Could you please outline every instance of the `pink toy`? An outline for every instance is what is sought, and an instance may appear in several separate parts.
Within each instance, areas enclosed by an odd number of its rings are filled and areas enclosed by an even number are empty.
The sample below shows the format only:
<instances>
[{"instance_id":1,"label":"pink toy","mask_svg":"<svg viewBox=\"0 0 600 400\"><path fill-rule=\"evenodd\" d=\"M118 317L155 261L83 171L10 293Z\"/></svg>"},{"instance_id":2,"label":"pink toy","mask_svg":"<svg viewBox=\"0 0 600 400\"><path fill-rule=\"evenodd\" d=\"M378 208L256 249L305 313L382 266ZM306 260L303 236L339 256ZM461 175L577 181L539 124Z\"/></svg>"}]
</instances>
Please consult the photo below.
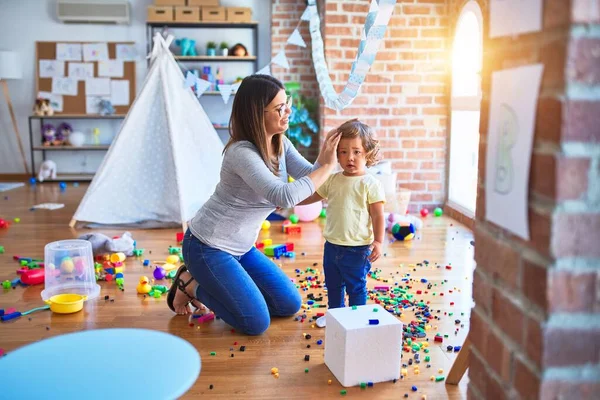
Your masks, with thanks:
<instances>
[{"instance_id":1,"label":"pink toy","mask_svg":"<svg viewBox=\"0 0 600 400\"><path fill-rule=\"evenodd\" d=\"M22 283L29 285L34 285L44 283L45 273L44 269L33 269L22 273L20 278Z\"/></svg>"},{"instance_id":2,"label":"pink toy","mask_svg":"<svg viewBox=\"0 0 600 400\"><path fill-rule=\"evenodd\" d=\"M321 201L315 203L306 205L298 206L294 207L294 212L298 217L299 221L306 222L312 221L319 217L323 207Z\"/></svg>"}]
</instances>

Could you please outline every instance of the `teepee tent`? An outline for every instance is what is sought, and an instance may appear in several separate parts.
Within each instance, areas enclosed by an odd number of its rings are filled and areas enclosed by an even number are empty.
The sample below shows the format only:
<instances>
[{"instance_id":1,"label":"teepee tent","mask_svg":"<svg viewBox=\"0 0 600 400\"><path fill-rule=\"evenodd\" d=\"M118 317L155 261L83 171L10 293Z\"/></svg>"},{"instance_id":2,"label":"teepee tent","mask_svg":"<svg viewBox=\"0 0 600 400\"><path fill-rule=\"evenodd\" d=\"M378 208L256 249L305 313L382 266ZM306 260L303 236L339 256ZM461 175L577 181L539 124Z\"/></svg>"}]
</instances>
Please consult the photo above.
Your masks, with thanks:
<instances>
[{"instance_id":1,"label":"teepee tent","mask_svg":"<svg viewBox=\"0 0 600 400\"><path fill-rule=\"evenodd\" d=\"M79 221L110 225L170 226L188 222L213 192L220 176L223 145L211 122L190 87L185 87L185 78L169 49L172 36L165 40L159 33L155 36L151 59L151 66L142 88L129 111L119 131L72 219L71 227Z\"/></svg>"}]
</instances>

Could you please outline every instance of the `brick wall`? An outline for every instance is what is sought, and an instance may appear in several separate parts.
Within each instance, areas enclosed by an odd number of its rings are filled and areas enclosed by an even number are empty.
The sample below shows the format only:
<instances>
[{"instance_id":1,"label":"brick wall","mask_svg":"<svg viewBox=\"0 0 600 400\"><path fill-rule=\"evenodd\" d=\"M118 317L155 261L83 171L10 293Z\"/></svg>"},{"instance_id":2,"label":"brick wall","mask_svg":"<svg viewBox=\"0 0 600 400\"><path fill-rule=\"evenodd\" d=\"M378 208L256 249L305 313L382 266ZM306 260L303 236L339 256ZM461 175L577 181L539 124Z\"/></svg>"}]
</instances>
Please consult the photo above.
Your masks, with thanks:
<instances>
[{"instance_id":1,"label":"brick wall","mask_svg":"<svg viewBox=\"0 0 600 400\"><path fill-rule=\"evenodd\" d=\"M276 56L284 45L290 66L290 70L271 63L272 75L284 82L300 82L302 86L301 93L308 98L315 99L321 97L313 66L311 52L311 43L308 22L304 21L300 24L299 31L307 45L306 49L295 45L285 43L296 27L306 7L305 2L300 0L272 0L272 23L271 27L272 39L272 56ZM298 147L299 151L310 161L316 160L319 148L319 138L316 134L310 148Z\"/></svg>"},{"instance_id":2,"label":"brick wall","mask_svg":"<svg viewBox=\"0 0 600 400\"><path fill-rule=\"evenodd\" d=\"M385 159L391 161L398 178L398 185L413 190L409 210L414 213L423 207L432 208L443 203L445 197L446 153L447 149L446 130L448 110L447 84L448 74L448 21L446 0L398 0L384 40L372 68L360 93L351 106L339 113L321 106L322 134L350 118L358 117L376 129L380 139ZM324 27L322 31L325 43L325 54L330 70L330 76L339 94L348 78L351 64L355 57L361 32L370 4L369 0L327 0L325 4Z\"/></svg>"},{"instance_id":3,"label":"brick wall","mask_svg":"<svg viewBox=\"0 0 600 400\"><path fill-rule=\"evenodd\" d=\"M484 18L484 69L482 73L483 100L482 105L478 200L475 227L475 256L477 264L473 289L476 306L472 315L470 334L473 345L470 361L468 399L538 398L549 399L598 399L600 358L600 108L600 0L544 0L543 31L513 38L488 39L489 8L487 0L478 0L482 6ZM538 105L529 188L529 220L531 239L525 242L485 220L485 170L491 74L495 70L543 62L545 68ZM465 0L450 0L450 15L456 17Z\"/></svg>"}]
</instances>

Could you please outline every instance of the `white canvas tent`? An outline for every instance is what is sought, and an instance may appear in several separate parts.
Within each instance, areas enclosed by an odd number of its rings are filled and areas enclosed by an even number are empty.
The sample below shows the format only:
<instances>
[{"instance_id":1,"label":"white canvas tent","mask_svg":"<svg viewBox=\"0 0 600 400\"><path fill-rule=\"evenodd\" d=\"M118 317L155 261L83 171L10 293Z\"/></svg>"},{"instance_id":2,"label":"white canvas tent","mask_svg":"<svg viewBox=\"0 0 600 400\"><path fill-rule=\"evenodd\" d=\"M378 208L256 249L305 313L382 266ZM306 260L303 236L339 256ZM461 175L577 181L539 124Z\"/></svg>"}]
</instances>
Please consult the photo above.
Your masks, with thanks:
<instances>
[{"instance_id":1,"label":"white canvas tent","mask_svg":"<svg viewBox=\"0 0 600 400\"><path fill-rule=\"evenodd\" d=\"M150 70L140 92L129 111L119 131L72 219L71 227L79 221L110 225L171 226L188 222L213 192L220 176L223 145L210 120L191 89L184 85L185 79L181 70L168 48L172 38L164 39L158 32L154 39Z\"/></svg>"}]
</instances>

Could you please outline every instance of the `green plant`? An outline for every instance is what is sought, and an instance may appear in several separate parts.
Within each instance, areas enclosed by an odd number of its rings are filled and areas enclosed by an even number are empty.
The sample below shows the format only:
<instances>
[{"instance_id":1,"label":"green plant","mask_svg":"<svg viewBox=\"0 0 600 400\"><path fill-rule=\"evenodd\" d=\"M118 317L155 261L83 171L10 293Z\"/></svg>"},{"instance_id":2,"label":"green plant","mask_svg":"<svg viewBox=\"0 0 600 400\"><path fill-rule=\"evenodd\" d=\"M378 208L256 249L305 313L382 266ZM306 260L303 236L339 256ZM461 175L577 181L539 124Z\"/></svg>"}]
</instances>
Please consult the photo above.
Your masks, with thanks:
<instances>
[{"instance_id":1,"label":"green plant","mask_svg":"<svg viewBox=\"0 0 600 400\"><path fill-rule=\"evenodd\" d=\"M284 84L286 91L292 98L292 102L291 113L289 119L289 128L287 134L289 138L295 146L300 145L306 147L311 147L313 136L318 134L319 130L319 126L317 122L318 102L316 99L308 99L300 93L300 84L297 82L289 82Z\"/></svg>"},{"instance_id":2,"label":"green plant","mask_svg":"<svg viewBox=\"0 0 600 400\"><path fill-rule=\"evenodd\" d=\"M211 41L207 43L207 48L210 49L216 49L216 43Z\"/></svg>"},{"instance_id":3,"label":"green plant","mask_svg":"<svg viewBox=\"0 0 600 400\"><path fill-rule=\"evenodd\" d=\"M230 46L226 43L228 42L221 42L220 47L221 50L230 48L228 47Z\"/></svg>"}]
</instances>

